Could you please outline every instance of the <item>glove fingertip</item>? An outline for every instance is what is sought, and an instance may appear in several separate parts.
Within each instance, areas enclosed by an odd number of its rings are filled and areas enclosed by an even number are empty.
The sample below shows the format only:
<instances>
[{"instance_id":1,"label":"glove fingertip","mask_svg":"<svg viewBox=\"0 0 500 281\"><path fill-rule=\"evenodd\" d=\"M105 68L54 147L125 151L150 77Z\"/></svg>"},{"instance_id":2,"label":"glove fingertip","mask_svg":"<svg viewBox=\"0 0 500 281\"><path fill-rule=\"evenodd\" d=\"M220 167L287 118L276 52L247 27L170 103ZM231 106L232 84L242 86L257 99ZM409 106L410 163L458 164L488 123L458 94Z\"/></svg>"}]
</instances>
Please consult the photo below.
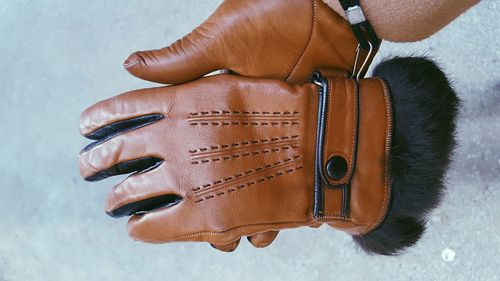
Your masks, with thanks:
<instances>
[{"instance_id":1,"label":"glove fingertip","mask_svg":"<svg viewBox=\"0 0 500 281\"><path fill-rule=\"evenodd\" d=\"M269 246L270 246L277 236L279 232L277 231L269 231L269 232L258 234L251 236L247 237L248 240L254 247L259 248L265 248Z\"/></svg>"},{"instance_id":2,"label":"glove fingertip","mask_svg":"<svg viewBox=\"0 0 500 281\"><path fill-rule=\"evenodd\" d=\"M146 65L144 57L141 54L141 52L134 52L124 61L123 66L125 70L126 70L131 74L137 77L142 78L143 74L142 70L144 65Z\"/></svg>"},{"instance_id":3,"label":"glove fingertip","mask_svg":"<svg viewBox=\"0 0 500 281\"><path fill-rule=\"evenodd\" d=\"M141 61L141 57L139 54L139 52L134 52L124 61L123 65L125 69L129 69L130 68Z\"/></svg>"},{"instance_id":4,"label":"glove fingertip","mask_svg":"<svg viewBox=\"0 0 500 281\"><path fill-rule=\"evenodd\" d=\"M240 242L240 239L228 244L210 244L212 248L219 250L223 252L231 252L235 251L238 246Z\"/></svg>"}]
</instances>

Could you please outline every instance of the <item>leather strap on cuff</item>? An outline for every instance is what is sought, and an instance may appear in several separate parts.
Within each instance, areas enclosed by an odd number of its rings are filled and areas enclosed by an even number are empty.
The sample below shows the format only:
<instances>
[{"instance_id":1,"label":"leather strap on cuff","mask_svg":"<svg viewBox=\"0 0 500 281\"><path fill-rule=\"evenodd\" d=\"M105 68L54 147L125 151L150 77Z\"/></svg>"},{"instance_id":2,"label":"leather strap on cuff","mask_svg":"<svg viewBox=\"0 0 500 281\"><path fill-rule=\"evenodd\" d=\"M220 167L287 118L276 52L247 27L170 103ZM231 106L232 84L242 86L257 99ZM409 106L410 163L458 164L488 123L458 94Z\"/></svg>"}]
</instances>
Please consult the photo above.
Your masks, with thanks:
<instances>
[{"instance_id":1,"label":"leather strap on cuff","mask_svg":"<svg viewBox=\"0 0 500 281\"><path fill-rule=\"evenodd\" d=\"M311 80L319 86L319 93L316 156L315 161L315 186L314 215L315 219L328 223L332 226L353 234L365 233L375 228L383 221L389 205L390 194L389 173L387 165L390 151L390 144L392 133L392 113L389 92L383 81L379 79L363 79L359 81L352 79L347 79L341 74L334 72L316 71Z\"/></svg>"}]
</instances>

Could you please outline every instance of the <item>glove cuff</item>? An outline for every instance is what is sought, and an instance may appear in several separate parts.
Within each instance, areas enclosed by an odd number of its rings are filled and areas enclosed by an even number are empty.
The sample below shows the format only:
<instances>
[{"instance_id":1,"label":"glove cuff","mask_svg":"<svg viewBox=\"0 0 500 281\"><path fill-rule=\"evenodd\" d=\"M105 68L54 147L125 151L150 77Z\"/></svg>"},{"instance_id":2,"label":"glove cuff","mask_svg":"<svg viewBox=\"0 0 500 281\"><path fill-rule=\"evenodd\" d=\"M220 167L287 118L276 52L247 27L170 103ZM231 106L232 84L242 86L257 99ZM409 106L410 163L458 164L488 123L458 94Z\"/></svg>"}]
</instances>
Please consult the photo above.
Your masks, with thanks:
<instances>
[{"instance_id":1,"label":"glove cuff","mask_svg":"<svg viewBox=\"0 0 500 281\"><path fill-rule=\"evenodd\" d=\"M388 88L381 79L363 79L358 82L354 79L346 78L347 74L333 71L317 71L313 76L312 81L319 85L319 94L315 169L315 195L313 216L316 220L327 223L334 227L355 235L365 234L376 228L383 221L388 209L390 198L390 186L388 164L391 143L392 127L392 110Z\"/></svg>"}]
</instances>

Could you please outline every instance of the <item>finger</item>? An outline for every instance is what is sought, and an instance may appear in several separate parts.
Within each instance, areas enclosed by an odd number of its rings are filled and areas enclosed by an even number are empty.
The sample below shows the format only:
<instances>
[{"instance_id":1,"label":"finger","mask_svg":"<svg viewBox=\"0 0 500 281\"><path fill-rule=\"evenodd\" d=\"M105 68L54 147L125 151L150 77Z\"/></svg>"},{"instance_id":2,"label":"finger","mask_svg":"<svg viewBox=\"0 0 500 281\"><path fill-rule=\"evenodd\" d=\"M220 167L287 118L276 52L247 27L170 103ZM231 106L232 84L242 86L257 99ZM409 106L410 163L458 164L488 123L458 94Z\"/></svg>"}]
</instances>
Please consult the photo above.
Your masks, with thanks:
<instances>
[{"instance_id":1,"label":"finger","mask_svg":"<svg viewBox=\"0 0 500 281\"><path fill-rule=\"evenodd\" d=\"M116 122L102 127L84 136L87 138L101 142L103 142L110 138L122 133L143 127L156 122L164 118L164 114L150 114L136 117L129 119ZM90 150L94 146L98 145L98 143L94 143L91 147L87 147L83 150Z\"/></svg>"},{"instance_id":2,"label":"finger","mask_svg":"<svg viewBox=\"0 0 500 281\"><path fill-rule=\"evenodd\" d=\"M124 63L124 67L128 72L137 77L149 81L166 84L178 84L194 80L223 67L221 57L218 53L221 47L217 46L222 38L215 42L214 35L210 35L210 30L206 30L202 25L188 35L169 46L161 49L145 51L139 51L130 55Z\"/></svg>"},{"instance_id":3,"label":"finger","mask_svg":"<svg viewBox=\"0 0 500 281\"><path fill-rule=\"evenodd\" d=\"M268 246L274 241L277 236L279 232L277 231L270 231L268 232L262 233L254 235L247 237L248 240L254 247L259 248L264 248Z\"/></svg>"},{"instance_id":4,"label":"finger","mask_svg":"<svg viewBox=\"0 0 500 281\"><path fill-rule=\"evenodd\" d=\"M240 242L241 238L238 238L237 240L228 244L210 244L212 247L218 250L225 252L233 252L238 246Z\"/></svg>"},{"instance_id":5,"label":"finger","mask_svg":"<svg viewBox=\"0 0 500 281\"><path fill-rule=\"evenodd\" d=\"M106 213L113 217L118 217L129 216L134 214L148 212L163 208L171 207L183 200L185 196L182 191L175 188L177 184L176 180L168 169L167 165L163 164L146 172L135 174L129 177L118 185L114 186L108 194L106 201L105 208Z\"/></svg>"},{"instance_id":6,"label":"finger","mask_svg":"<svg viewBox=\"0 0 500 281\"><path fill-rule=\"evenodd\" d=\"M156 124L144 128L135 130L112 138L89 149L84 150L79 156L79 164L81 176L89 181L98 181L114 175L125 174L146 169L161 163L164 159L157 157L158 153L164 146L167 138L156 138L160 131L168 137L170 135L168 131L169 126L159 126Z\"/></svg>"},{"instance_id":7,"label":"finger","mask_svg":"<svg viewBox=\"0 0 500 281\"><path fill-rule=\"evenodd\" d=\"M242 235L241 229L237 228L233 229L231 223L221 217L223 210L228 210L227 205L230 203L224 202L218 204L208 205L203 208L194 201L190 199L189 191L186 191L187 195L183 200L173 207L159 210L141 215L135 215L131 217L128 223L128 235L135 240L153 243L176 242L206 242L217 245L227 245L232 243L239 239ZM256 228L261 226L252 226ZM185 188L181 185L181 189Z\"/></svg>"},{"instance_id":8,"label":"finger","mask_svg":"<svg viewBox=\"0 0 500 281\"><path fill-rule=\"evenodd\" d=\"M144 120L139 120L139 122L123 123L114 127L118 128L107 130L105 127L121 121L134 120L132 119L147 116L156 116L158 121L171 106L173 97L176 91L176 87L158 87L160 88L143 89L128 92L100 102L90 107L83 112L80 118L80 130L81 134L92 139L98 139L117 130L123 130L124 127L131 126L135 126L139 123L144 123Z\"/></svg>"}]
</instances>

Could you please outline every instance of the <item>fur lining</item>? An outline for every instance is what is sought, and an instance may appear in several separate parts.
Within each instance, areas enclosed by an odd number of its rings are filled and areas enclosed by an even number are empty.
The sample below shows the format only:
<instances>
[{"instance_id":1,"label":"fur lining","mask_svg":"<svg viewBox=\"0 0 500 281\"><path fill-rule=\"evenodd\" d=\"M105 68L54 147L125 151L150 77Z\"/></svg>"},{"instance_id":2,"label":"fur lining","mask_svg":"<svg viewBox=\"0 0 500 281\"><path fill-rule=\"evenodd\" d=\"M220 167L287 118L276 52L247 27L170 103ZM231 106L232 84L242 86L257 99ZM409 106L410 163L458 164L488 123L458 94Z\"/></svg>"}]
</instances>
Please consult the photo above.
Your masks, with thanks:
<instances>
[{"instance_id":1,"label":"fur lining","mask_svg":"<svg viewBox=\"0 0 500 281\"><path fill-rule=\"evenodd\" d=\"M456 120L459 107L459 101L446 76L435 63L426 58L416 57L395 57L379 64L374 71L374 76L383 78L387 83L391 92L394 114L394 131L391 148L390 169L390 174L392 186L392 195L390 208L384 221L377 229L366 235L352 237L357 245L369 254L396 255L415 244L421 237L425 229L428 214L438 206L445 191L444 178L455 146Z\"/></svg>"}]
</instances>

